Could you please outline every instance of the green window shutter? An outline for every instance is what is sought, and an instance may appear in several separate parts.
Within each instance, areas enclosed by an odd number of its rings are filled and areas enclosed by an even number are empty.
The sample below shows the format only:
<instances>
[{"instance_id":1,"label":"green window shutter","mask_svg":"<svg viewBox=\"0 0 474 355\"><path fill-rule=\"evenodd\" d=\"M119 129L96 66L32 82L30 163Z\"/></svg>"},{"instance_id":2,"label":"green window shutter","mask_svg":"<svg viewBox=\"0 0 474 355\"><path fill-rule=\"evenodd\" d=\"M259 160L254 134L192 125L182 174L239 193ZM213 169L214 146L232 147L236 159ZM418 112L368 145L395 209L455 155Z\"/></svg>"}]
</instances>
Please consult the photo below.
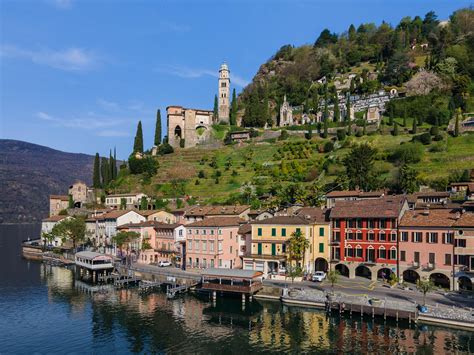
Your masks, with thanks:
<instances>
[{"instance_id":1,"label":"green window shutter","mask_svg":"<svg viewBox=\"0 0 474 355\"><path fill-rule=\"evenodd\" d=\"M260 243L258 243L258 255L261 255L262 253L262 244Z\"/></svg>"},{"instance_id":2,"label":"green window shutter","mask_svg":"<svg viewBox=\"0 0 474 355\"><path fill-rule=\"evenodd\" d=\"M258 228L258 236L262 236L262 228Z\"/></svg>"},{"instance_id":3,"label":"green window shutter","mask_svg":"<svg viewBox=\"0 0 474 355\"><path fill-rule=\"evenodd\" d=\"M271 250L272 252L273 257L275 254L276 256L276 244L272 244Z\"/></svg>"},{"instance_id":4,"label":"green window shutter","mask_svg":"<svg viewBox=\"0 0 474 355\"><path fill-rule=\"evenodd\" d=\"M302 230L300 228L296 228L296 232L300 232Z\"/></svg>"},{"instance_id":5,"label":"green window shutter","mask_svg":"<svg viewBox=\"0 0 474 355\"><path fill-rule=\"evenodd\" d=\"M272 236L276 236L276 228L272 228L271 234Z\"/></svg>"},{"instance_id":6,"label":"green window shutter","mask_svg":"<svg viewBox=\"0 0 474 355\"><path fill-rule=\"evenodd\" d=\"M324 243L319 243L319 251L320 253L324 253Z\"/></svg>"},{"instance_id":7,"label":"green window shutter","mask_svg":"<svg viewBox=\"0 0 474 355\"><path fill-rule=\"evenodd\" d=\"M323 238L324 234L324 227L320 227L319 230L319 236L322 236Z\"/></svg>"},{"instance_id":8,"label":"green window shutter","mask_svg":"<svg viewBox=\"0 0 474 355\"><path fill-rule=\"evenodd\" d=\"M282 236L285 237L286 237L286 228L282 228Z\"/></svg>"}]
</instances>

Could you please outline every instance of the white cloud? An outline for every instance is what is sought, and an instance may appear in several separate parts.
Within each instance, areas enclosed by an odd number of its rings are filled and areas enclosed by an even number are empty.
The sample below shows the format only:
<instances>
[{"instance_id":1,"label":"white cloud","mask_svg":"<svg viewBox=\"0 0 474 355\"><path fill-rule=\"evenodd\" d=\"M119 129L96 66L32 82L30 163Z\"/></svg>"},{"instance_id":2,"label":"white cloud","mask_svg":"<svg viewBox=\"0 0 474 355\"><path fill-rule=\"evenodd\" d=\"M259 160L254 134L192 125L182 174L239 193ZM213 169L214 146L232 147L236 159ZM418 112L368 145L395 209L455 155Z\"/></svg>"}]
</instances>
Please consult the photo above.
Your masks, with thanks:
<instances>
[{"instance_id":1,"label":"white cloud","mask_svg":"<svg viewBox=\"0 0 474 355\"><path fill-rule=\"evenodd\" d=\"M162 72L173 75L183 78L189 78L193 79L195 78L199 78L203 76L210 76L218 78L219 74L217 70L202 69L179 66L171 66L167 67L158 68L156 71ZM249 81L239 76L234 74L231 71L230 76L231 82L235 84L240 87L244 87L248 85Z\"/></svg>"},{"instance_id":2,"label":"white cloud","mask_svg":"<svg viewBox=\"0 0 474 355\"><path fill-rule=\"evenodd\" d=\"M113 111L115 112L120 110L120 105L117 103L100 98L97 100L97 104L105 110L109 111Z\"/></svg>"},{"instance_id":3,"label":"white cloud","mask_svg":"<svg viewBox=\"0 0 474 355\"><path fill-rule=\"evenodd\" d=\"M95 113L90 113L85 117L61 118L55 117L47 113L41 111L36 113L36 116L42 120L52 122L55 126L60 127L82 129L103 129L107 128L114 127L124 124L131 120L123 118L114 118L93 114Z\"/></svg>"},{"instance_id":4,"label":"white cloud","mask_svg":"<svg viewBox=\"0 0 474 355\"><path fill-rule=\"evenodd\" d=\"M69 71L81 71L93 69L98 65L99 59L92 51L81 48L77 48L73 47L61 50L54 50L46 49L34 50L24 49L16 46L8 45L2 45L0 48L0 56L15 58L20 58L29 60L37 64L46 65L58 69Z\"/></svg>"},{"instance_id":5,"label":"white cloud","mask_svg":"<svg viewBox=\"0 0 474 355\"><path fill-rule=\"evenodd\" d=\"M73 1L71 0L49 0L48 2L52 4L54 6L60 9L69 9L72 7Z\"/></svg>"}]
</instances>

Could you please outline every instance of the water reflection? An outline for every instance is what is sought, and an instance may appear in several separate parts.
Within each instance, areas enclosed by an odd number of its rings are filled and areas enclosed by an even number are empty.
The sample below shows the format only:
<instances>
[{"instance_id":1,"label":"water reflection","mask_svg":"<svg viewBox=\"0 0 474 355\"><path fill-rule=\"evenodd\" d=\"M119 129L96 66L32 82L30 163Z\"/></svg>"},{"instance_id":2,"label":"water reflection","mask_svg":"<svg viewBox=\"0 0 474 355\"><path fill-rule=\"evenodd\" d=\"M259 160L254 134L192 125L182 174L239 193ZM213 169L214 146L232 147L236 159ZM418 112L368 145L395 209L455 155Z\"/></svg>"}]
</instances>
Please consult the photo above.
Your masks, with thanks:
<instances>
[{"instance_id":1,"label":"water reflection","mask_svg":"<svg viewBox=\"0 0 474 355\"><path fill-rule=\"evenodd\" d=\"M389 352L419 352L423 353L442 352L474 352L473 333L426 326L408 326L407 322L401 323L363 318L359 315L345 318L329 317L322 311L282 306L280 303L256 301L243 307L239 298L218 298L217 303L212 304L207 296L188 295L172 300L167 299L164 292L144 295L133 289L114 290L110 288L90 292L82 288L75 288L72 270L57 267L41 266L41 277L47 285L49 301L67 303L71 313L89 313L92 320L92 341L96 349L139 352L216 352L220 349L235 352L325 352L329 353L338 352L372 353Z\"/></svg>"}]
</instances>

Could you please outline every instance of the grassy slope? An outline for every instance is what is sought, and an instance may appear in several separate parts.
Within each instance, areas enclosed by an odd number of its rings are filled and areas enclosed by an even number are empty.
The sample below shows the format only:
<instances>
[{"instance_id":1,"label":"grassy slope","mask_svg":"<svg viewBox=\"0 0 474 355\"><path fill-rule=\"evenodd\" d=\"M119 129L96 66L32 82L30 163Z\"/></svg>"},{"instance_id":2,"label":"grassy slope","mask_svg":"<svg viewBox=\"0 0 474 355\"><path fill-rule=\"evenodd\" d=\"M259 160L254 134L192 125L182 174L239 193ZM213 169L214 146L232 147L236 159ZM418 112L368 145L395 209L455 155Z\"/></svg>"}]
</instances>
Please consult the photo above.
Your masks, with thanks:
<instances>
[{"instance_id":1,"label":"grassy slope","mask_svg":"<svg viewBox=\"0 0 474 355\"><path fill-rule=\"evenodd\" d=\"M242 147L234 146L227 146L217 149L196 148L180 150L173 154L158 158L160 164L159 173L144 184L140 177L134 176L122 176L118 182L118 191L141 190L151 195L160 195L166 197L175 197L178 186L171 181L183 181L185 194L213 201L222 201L232 193L238 193L242 184L252 181L256 175L253 165L270 164L279 164L281 160L274 160L278 149L289 142L301 142L305 139L292 136L286 141L278 141L271 143L252 143ZM449 176L454 170L469 169L474 169L474 134L454 138L450 137L441 142L434 142L430 145L425 147L425 153L422 161L413 166L423 178L431 179ZM335 163L329 165L328 172L322 176L322 182L331 182L345 169L338 161L350 150L348 144L330 153L319 153L316 147L327 141L314 136L310 157L306 159L294 160L307 165L306 169L315 169L320 173L319 164L325 157L332 156ZM389 128L385 127L384 135L375 134L358 138L354 137L347 138L353 143L367 141L374 145L381 153L393 151L402 142L410 141L412 136L401 127L399 135L395 137L389 134ZM396 174L398 168L384 159L376 161L376 168L380 176L387 178ZM264 176L271 167L262 170L261 174L266 187L289 183L283 178L279 180L269 176ZM217 159L218 169L222 174L217 185L213 176L214 169L208 165L214 155ZM431 152L429 148L435 145L445 145L445 151ZM225 163L229 156L233 165L225 171ZM207 177L199 179L198 174L201 169ZM237 172L237 176L232 176L233 169ZM202 158L208 158L206 162L201 163ZM411 119L406 126L411 127ZM199 180L199 185L194 183Z\"/></svg>"}]
</instances>

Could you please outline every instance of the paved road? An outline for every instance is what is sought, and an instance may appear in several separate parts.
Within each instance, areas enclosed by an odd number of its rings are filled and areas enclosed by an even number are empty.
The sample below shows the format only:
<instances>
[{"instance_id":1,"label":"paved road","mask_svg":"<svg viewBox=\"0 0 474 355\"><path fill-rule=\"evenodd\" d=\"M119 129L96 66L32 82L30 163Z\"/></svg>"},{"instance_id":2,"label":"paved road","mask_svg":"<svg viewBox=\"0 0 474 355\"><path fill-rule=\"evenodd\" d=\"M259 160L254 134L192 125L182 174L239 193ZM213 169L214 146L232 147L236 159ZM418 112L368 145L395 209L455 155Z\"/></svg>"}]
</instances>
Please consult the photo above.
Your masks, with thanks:
<instances>
[{"instance_id":1,"label":"paved road","mask_svg":"<svg viewBox=\"0 0 474 355\"><path fill-rule=\"evenodd\" d=\"M360 277L353 279L341 278L334 287L334 291L350 296L365 296L383 299L403 300L421 304L423 301L423 294L417 290L415 285L409 285L410 290L404 290L400 288L391 288L387 285L379 281L371 281ZM469 298L467 296L452 292L444 294L437 291L427 294L426 299L426 303L435 306L437 302L442 305L458 307L469 307L474 308L474 295ZM331 290L331 286L329 282L325 281L321 283L317 283L308 281L293 283L293 287L304 287L327 291ZM283 287L286 285L291 285L291 281L287 282L283 281L265 280L263 284Z\"/></svg>"}]
</instances>

